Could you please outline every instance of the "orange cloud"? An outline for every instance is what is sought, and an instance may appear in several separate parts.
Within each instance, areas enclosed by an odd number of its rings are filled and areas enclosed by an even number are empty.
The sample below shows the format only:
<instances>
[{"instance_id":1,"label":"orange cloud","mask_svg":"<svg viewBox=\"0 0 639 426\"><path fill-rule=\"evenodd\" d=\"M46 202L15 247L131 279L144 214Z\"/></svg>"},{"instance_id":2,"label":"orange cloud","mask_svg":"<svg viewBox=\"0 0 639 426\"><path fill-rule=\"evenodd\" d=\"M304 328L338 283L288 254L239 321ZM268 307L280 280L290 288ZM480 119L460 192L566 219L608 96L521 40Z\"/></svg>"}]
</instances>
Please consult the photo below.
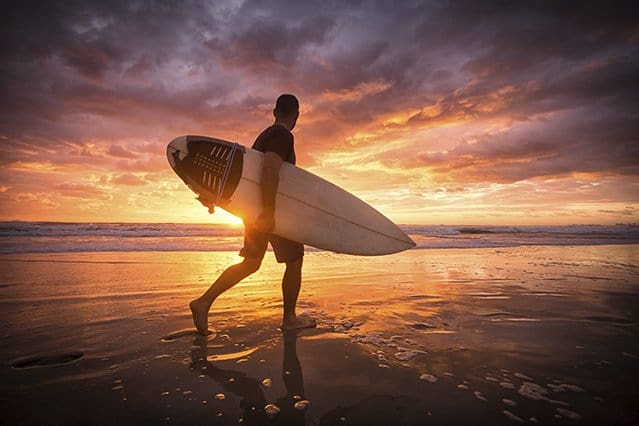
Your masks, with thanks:
<instances>
[{"instance_id":1,"label":"orange cloud","mask_svg":"<svg viewBox=\"0 0 639 426\"><path fill-rule=\"evenodd\" d=\"M118 145L111 145L108 150L107 153L108 155L117 157L126 158L137 158L138 156L137 154L122 146Z\"/></svg>"},{"instance_id":2,"label":"orange cloud","mask_svg":"<svg viewBox=\"0 0 639 426\"><path fill-rule=\"evenodd\" d=\"M122 185L137 186L144 185L148 182L145 179L131 173L125 173L116 176L111 179L111 182Z\"/></svg>"},{"instance_id":3,"label":"orange cloud","mask_svg":"<svg viewBox=\"0 0 639 426\"><path fill-rule=\"evenodd\" d=\"M43 173L49 172L60 173L65 173L80 170L81 166L66 164L61 164L48 161L41 162L37 161L19 161L7 165L3 168L10 170Z\"/></svg>"},{"instance_id":4,"label":"orange cloud","mask_svg":"<svg viewBox=\"0 0 639 426\"><path fill-rule=\"evenodd\" d=\"M38 205L49 208L57 208L61 206L61 203L58 201L53 199L51 193L39 192L27 192L25 193L18 193L13 196L12 199L20 204L26 203L30 206L26 208L31 208L32 205Z\"/></svg>"},{"instance_id":5,"label":"orange cloud","mask_svg":"<svg viewBox=\"0 0 639 426\"><path fill-rule=\"evenodd\" d=\"M60 184L53 185L52 189L56 191L61 195L66 197L89 198L103 198L108 195L101 189L90 184L70 182Z\"/></svg>"},{"instance_id":6,"label":"orange cloud","mask_svg":"<svg viewBox=\"0 0 639 426\"><path fill-rule=\"evenodd\" d=\"M536 3L495 12L487 2L469 10L456 2L376 3L365 9L344 1L327 8L321 3L300 3L293 9L277 2L268 7L247 2L237 7L220 1L212 8L138 8L128 5L109 9L87 0L80 15L68 12L67 6L40 5L43 22L16 2L12 21L2 28L5 45L0 58L3 65L0 134L4 154L0 162L0 219L180 221L214 221L167 166L164 149L168 141L183 133L209 135L250 145L261 130L272 123L272 104L279 93L295 93L303 105L295 135L298 164L347 188L399 221L415 223L494 221L611 221L631 218L639 198L636 136L639 132L634 83L639 65L628 42L636 35L636 22L621 10L610 10L598 20L590 19L591 8L580 8L569 23L552 9ZM173 22L186 22L199 31L175 33Z\"/></svg>"},{"instance_id":7,"label":"orange cloud","mask_svg":"<svg viewBox=\"0 0 639 426\"><path fill-rule=\"evenodd\" d=\"M393 86L392 82L384 81L375 81L371 82L362 82L351 88L342 89L334 91L324 91L321 95L321 99L330 102L357 102L367 96L377 94L387 90Z\"/></svg>"}]
</instances>

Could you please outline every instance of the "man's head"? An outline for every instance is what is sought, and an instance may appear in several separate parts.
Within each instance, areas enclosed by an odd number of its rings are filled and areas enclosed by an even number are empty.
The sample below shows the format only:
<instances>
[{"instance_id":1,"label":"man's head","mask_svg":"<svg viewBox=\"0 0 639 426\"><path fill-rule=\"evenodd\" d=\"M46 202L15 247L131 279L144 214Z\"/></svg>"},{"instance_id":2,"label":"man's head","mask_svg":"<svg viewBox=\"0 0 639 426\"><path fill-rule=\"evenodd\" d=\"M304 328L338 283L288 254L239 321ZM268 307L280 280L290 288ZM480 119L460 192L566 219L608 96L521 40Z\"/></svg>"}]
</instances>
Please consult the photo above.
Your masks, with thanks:
<instances>
[{"instance_id":1,"label":"man's head","mask_svg":"<svg viewBox=\"0 0 639 426\"><path fill-rule=\"evenodd\" d=\"M290 131L294 128L299 114L299 103L296 97L291 94L283 94L278 97L273 113L277 121L288 126Z\"/></svg>"}]
</instances>

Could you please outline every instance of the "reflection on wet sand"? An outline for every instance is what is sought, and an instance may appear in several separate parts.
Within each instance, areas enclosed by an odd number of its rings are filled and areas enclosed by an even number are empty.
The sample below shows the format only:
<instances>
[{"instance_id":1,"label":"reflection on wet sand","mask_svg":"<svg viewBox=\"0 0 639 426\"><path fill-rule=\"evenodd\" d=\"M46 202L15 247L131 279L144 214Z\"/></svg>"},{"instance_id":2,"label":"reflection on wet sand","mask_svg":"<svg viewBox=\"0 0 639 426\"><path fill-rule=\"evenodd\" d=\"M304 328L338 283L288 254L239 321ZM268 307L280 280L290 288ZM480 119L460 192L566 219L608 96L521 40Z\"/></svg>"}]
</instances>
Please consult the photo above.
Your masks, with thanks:
<instances>
[{"instance_id":1,"label":"reflection on wet sand","mask_svg":"<svg viewBox=\"0 0 639 426\"><path fill-rule=\"evenodd\" d=\"M321 341L323 335L325 339L327 334L305 335L303 331L282 332L283 352L281 370L281 377L286 392L271 403L264 392L272 386L271 379L259 380L238 369L226 369L219 366L219 358L210 349L210 338L203 336L196 337L191 348L191 362L188 369L213 379L215 383L210 392L217 392L221 388L224 392L216 394L216 399L222 400L232 396L238 399L241 412L239 423L250 425L307 425L306 410L312 403L306 399L302 367L297 352L297 343L301 333L303 339L315 342ZM430 415L419 399L408 395L392 395L374 394L358 398L343 405L339 404L324 413L312 423L326 426L343 424L367 426L397 425L411 426L421 425ZM238 352L224 357L224 361L237 358ZM371 393L377 393L380 389L371 389ZM320 350L319 357L327 355ZM221 349L215 345L212 345L214 349ZM336 347L331 345L331 353Z\"/></svg>"},{"instance_id":2,"label":"reflection on wet sand","mask_svg":"<svg viewBox=\"0 0 639 426\"><path fill-rule=\"evenodd\" d=\"M339 406L329 411L321 417L318 424L321 426L328 426L344 424L360 426L391 425L416 426L422 426L428 422L429 415L427 411L419 405L419 400L408 397L401 397L386 395L375 395L367 397L352 405L344 407Z\"/></svg>"},{"instance_id":3,"label":"reflection on wet sand","mask_svg":"<svg viewBox=\"0 0 639 426\"><path fill-rule=\"evenodd\" d=\"M281 311L280 268L275 262L266 262L263 270L218 301L210 319L217 333L191 347L195 334L187 305L236 253L112 253L26 254L0 258L0 377L0 411L6 424L196 424L237 425L238 421L274 424L452 424L565 423L579 419L580 424L636 424L639 419L637 378L639 374L639 245L583 247L531 247L460 250L416 250L382 258L365 259L324 253L307 253L301 309L310 310L318 319L318 328L289 337L277 331ZM295 403L310 400L305 410L295 410Z\"/></svg>"},{"instance_id":4,"label":"reflection on wet sand","mask_svg":"<svg viewBox=\"0 0 639 426\"><path fill-rule=\"evenodd\" d=\"M277 399L274 404L269 404L263 390L264 382L236 370L222 369L209 360L207 337L203 336L196 337L191 353L191 361L190 368L202 373L216 381L225 391L230 392L240 398L239 405L243 413L241 423L249 425L275 424L288 425L302 425L306 424L305 415L306 401L305 396L302 369L297 354L296 345L298 332L294 331L283 332L283 339L284 347L282 365L282 379L286 390L286 394Z\"/></svg>"}]
</instances>

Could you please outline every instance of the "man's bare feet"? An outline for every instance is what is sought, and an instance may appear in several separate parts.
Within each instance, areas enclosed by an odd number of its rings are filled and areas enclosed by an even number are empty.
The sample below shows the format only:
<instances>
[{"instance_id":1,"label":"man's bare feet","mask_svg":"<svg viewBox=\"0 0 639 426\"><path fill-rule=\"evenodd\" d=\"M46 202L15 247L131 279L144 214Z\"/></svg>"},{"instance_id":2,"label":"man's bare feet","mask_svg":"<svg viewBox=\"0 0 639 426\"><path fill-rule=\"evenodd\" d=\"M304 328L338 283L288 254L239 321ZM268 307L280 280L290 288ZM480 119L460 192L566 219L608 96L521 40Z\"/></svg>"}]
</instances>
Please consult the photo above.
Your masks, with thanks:
<instances>
[{"instance_id":1,"label":"man's bare feet","mask_svg":"<svg viewBox=\"0 0 639 426\"><path fill-rule=\"evenodd\" d=\"M192 301L191 301L189 305L191 310L194 324L199 333L203 335L206 335L210 333L208 329L208 311L209 307L206 303L197 299Z\"/></svg>"},{"instance_id":2,"label":"man's bare feet","mask_svg":"<svg viewBox=\"0 0 639 426\"><path fill-rule=\"evenodd\" d=\"M315 319L307 315L302 315L294 317L284 318L283 322L280 328L285 331L316 327L316 323Z\"/></svg>"}]
</instances>

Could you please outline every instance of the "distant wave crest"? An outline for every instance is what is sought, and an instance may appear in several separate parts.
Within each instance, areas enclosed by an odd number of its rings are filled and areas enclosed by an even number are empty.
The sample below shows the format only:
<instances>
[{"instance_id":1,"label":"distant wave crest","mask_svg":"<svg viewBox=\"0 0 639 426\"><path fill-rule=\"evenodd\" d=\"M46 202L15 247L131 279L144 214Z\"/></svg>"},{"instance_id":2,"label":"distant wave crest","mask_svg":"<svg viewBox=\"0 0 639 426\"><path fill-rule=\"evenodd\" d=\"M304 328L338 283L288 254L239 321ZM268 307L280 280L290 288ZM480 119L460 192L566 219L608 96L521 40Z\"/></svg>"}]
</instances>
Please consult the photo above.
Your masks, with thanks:
<instances>
[{"instance_id":1,"label":"distant wave crest","mask_svg":"<svg viewBox=\"0 0 639 426\"><path fill-rule=\"evenodd\" d=\"M241 227L209 224L79 223L33 222L0 222L0 253L130 251L236 251L241 247L243 231ZM406 225L401 228L417 242L416 249L512 247L526 245L590 245L613 244L639 244L639 227L626 225L604 226L598 225L542 226L459 226L436 225Z\"/></svg>"}]
</instances>

